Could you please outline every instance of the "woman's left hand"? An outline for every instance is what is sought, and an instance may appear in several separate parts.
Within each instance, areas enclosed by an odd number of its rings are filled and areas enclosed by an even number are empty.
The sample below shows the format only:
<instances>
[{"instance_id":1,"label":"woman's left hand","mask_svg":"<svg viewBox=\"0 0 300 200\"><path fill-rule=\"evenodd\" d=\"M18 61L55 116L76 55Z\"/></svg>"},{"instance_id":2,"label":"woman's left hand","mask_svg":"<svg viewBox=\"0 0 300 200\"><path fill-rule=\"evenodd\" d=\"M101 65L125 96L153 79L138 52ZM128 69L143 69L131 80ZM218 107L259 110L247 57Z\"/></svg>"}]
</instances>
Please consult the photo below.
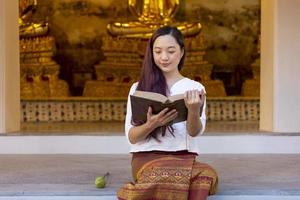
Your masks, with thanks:
<instances>
[{"instance_id":1,"label":"woman's left hand","mask_svg":"<svg viewBox=\"0 0 300 200\"><path fill-rule=\"evenodd\" d=\"M204 103L206 96L205 98L205 94L204 90L199 91L197 90L188 90L190 91L186 91L184 95L185 104L187 108L189 113L193 113L197 114L201 111L200 110Z\"/></svg>"}]
</instances>

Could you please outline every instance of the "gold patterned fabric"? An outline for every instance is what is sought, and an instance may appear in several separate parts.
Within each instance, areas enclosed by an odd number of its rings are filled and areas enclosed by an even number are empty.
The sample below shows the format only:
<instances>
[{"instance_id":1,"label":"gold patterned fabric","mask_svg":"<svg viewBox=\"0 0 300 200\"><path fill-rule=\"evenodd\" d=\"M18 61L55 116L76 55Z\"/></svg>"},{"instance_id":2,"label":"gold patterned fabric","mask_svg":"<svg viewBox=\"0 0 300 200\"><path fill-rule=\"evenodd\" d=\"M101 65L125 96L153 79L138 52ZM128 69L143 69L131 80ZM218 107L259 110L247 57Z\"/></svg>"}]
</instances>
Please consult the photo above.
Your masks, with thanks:
<instances>
[{"instance_id":1,"label":"gold patterned fabric","mask_svg":"<svg viewBox=\"0 0 300 200\"><path fill-rule=\"evenodd\" d=\"M217 186L217 180L218 180L216 171L210 166L206 164L197 162L195 160L196 154L190 153L186 151L174 152L165 152L156 151L152 152L145 152L133 153L132 162L132 171L134 182L126 184L119 190L117 195L119 200L194 200L198 199L202 194L202 198L205 199L207 195L215 194Z\"/></svg>"}]
</instances>

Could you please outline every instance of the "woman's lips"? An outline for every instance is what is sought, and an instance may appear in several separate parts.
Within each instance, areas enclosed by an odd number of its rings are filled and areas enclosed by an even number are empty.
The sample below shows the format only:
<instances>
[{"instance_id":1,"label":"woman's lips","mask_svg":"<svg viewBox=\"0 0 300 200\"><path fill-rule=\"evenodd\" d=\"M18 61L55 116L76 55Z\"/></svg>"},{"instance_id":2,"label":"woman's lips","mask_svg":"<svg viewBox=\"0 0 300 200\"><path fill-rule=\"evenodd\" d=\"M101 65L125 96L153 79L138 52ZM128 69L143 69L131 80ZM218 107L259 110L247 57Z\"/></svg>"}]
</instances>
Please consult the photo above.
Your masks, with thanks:
<instances>
[{"instance_id":1,"label":"woman's lips","mask_svg":"<svg viewBox=\"0 0 300 200\"><path fill-rule=\"evenodd\" d=\"M161 66L166 67L171 64L169 63L161 63Z\"/></svg>"}]
</instances>

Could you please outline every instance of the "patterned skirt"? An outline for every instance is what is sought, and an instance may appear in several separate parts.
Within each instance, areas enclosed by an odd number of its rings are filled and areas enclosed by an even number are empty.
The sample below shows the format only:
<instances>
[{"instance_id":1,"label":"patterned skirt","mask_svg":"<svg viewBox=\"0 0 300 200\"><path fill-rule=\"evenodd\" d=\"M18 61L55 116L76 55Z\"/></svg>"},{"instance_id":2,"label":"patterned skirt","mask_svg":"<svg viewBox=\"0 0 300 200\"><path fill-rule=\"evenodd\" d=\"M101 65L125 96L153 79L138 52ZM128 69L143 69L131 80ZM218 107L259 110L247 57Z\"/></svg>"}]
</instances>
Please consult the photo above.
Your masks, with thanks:
<instances>
[{"instance_id":1,"label":"patterned skirt","mask_svg":"<svg viewBox=\"0 0 300 200\"><path fill-rule=\"evenodd\" d=\"M216 171L210 166L206 164L194 161L197 155L186 151L174 152L168 152L154 151L152 152L145 152L133 153L132 160L132 171L134 182L126 184L118 191L117 195L119 200L187 200L206 199L207 195L215 194L217 186L218 179Z\"/></svg>"}]
</instances>

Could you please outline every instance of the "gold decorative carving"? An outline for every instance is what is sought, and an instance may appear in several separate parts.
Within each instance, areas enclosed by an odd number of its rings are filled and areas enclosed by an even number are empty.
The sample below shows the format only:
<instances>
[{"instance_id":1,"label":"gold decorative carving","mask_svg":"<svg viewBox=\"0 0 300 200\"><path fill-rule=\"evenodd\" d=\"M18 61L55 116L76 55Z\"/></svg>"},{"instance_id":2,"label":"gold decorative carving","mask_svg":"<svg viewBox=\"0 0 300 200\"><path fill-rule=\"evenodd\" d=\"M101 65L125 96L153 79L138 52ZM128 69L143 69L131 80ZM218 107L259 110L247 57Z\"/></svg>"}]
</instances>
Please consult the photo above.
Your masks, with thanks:
<instances>
[{"instance_id":1,"label":"gold decorative carving","mask_svg":"<svg viewBox=\"0 0 300 200\"><path fill-rule=\"evenodd\" d=\"M130 87L133 83L137 81L140 75L140 70L142 63L142 56L146 43L147 42L139 39L123 38L114 39L111 36L103 38L103 43L102 50L104 53L106 59L97 65L95 67L95 72L97 77L97 81L86 81L84 89L83 96L90 97L113 98L126 98L128 94Z\"/></svg>"},{"instance_id":2,"label":"gold decorative carving","mask_svg":"<svg viewBox=\"0 0 300 200\"><path fill-rule=\"evenodd\" d=\"M251 65L252 70L253 74L253 79L249 79L244 82L242 88L241 94L242 96L259 97L260 95L260 58L259 56ZM258 52L260 55L260 35L259 38Z\"/></svg>"},{"instance_id":3,"label":"gold decorative carving","mask_svg":"<svg viewBox=\"0 0 300 200\"><path fill-rule=\"evenodd\" d=\"M56 62L51 59L54 54L55 46L54 38L50 36L39 36L41 37L24 38L20 39L20 55L21 77L21 99L41 98L56 97L69 96L69 91L68 86L66 82L58 79L59 70L60 66Z\"/></svg>"},{"instance_id":4,"label":"gold decorative carving","mask_svg":"<svg viewBox=\"0 0 300 200\"><path fill-rule=\"evenodd\" d=\"M47 35L48 27L48 23L36 23L30 22L31 15L36 6L37 2L34 0L19 0L20 10L19 22L20 34L20 55L21 77L21 98L24 99L57 97L64 97L69 95L69 90L66 82L58 79L59 70L60 66L52 59L55 53L55 41L53 37Z\"/></svg>"},{"instance_id":5,"label":"gold decorative carving","mask_svg":"<svg viewBox=\"0 0 300 200\"><path fill-rule=\"evenodd\" d=\"M138 19L136 21L128 22L116 22L108 24L107 28L109 33L113 36L125 37L130 38L147 38L151 37L152 33L158 28L165 25L171 25L175 26L182 31L183 35L188 36L194 36L200 33L201 27L201 23L181 22L175 22L173 19L178 10L180 2L179 0L144 0L140 1L132 0L128 0L128 5L130 13Z\"/></svg>"},{"instance_id":6,"label":"gold decorative carving","mask_svg":"<svg viewBox=\"0 0 300 200\"><path fill-rule=\"evenodd\" d=\"M84 92L84 96L89 97L98 97L102 99L126 99L127 96L129 91L132 84L130 83L119 83L115 82L113 83L109 82L97 81L87 81L85 84Z\"/></svg>"},{"instance_id":7,"label":"gold decorative carving","mask_svg":"<svg viewBox=\"0 0 300 200\"><path fill-rule=\"evenodd\" d=\"M106 59L99 64L95 66L97 81L87 81L84 89L83 96L90 97L113 98L126 98L131 84L135 82L139 79L144 51L147 41L141 39L123 38L119 38L116 40L111 37L105 37L103 43L102 50L106 58ZM185 43L187 54L185 65L182 70L183 75L192 79L199 81L205 85L209 96L226 96L226 94L223 82L219 80L211 80L212 65L203 59L205 52L205 45L203 36L200 33L198 36L186 39Z\"/></svg>"},{"instance_id":8,"label":"gold decorative carving","mask_svg":"<svg viewBox=\"0 0 300 200\"><path fill-rule=\"evenodd\" d=\"M19 31L20 37L24 38L25 37L32 37L36 36L45 35L47 34L49 28L48 23L44 22L39 23L35 23L31 21L31 17L35 10L37 5L37 0L19 0Z\"/></svg>"},{"instance_id":9,"label":"gold decorative carving","mask_svg":"<svg viewBox=\"0 0 300 200\"><path fill-rule=\"evenodd\" d=\"M186 37L185 42L186 56L185 65L182 70L183 75L192 79L200 82L206 87L206 91L209 97L221 97L226 96L226 93L224 85L222 81L218 80L212 80L211 78L211 74L213 66L202 58L205 54L205 44L204 39L201 33L195 37L187 38Z\"/></svg>"},{"instance_id":10,"label":"gold decorative carving","mask_svg":"<svg viewBox=\"0 0 300 200\"><path fill-rule=\"evenodd\" d=\"M131 84L135 82L139 79L144 53L147 43L145 39L152 34L152 30L157 29L160 25L171 24L180 28L179 23L174 22L173 18L180 1L162 0L158 0L142 1L144 6L142 10L138 10L139 7L137 2L129 0L129 7L139 19L138 23L131 23L131 22L120 24L120 27L126 25L128 32L121 29L110 34L120 36L116 38L109 36L103 38L102 51L106 59L95 66L97 81L88 81L85 85L83 96L107 98L115 97L116 98L126 98ZM197 81L201 81L208 88L207 93L212 96L226 96L223 82L219 81L211 80L210 76L212 69L212 65L202 59L205 53L205 45L203 36L197 32L197 34L185 34L185 49L187 53L185 64L182 71L183 75ZM110 24L107 29L111 31L116 29L111 29L112 24ZM182 29L183 33L190 29ZM191 31L195 26L190 25ZM164 4L167 7L159 7ZM164 12L159 14L159 10Z\"/></svg>"}]
</instances>

